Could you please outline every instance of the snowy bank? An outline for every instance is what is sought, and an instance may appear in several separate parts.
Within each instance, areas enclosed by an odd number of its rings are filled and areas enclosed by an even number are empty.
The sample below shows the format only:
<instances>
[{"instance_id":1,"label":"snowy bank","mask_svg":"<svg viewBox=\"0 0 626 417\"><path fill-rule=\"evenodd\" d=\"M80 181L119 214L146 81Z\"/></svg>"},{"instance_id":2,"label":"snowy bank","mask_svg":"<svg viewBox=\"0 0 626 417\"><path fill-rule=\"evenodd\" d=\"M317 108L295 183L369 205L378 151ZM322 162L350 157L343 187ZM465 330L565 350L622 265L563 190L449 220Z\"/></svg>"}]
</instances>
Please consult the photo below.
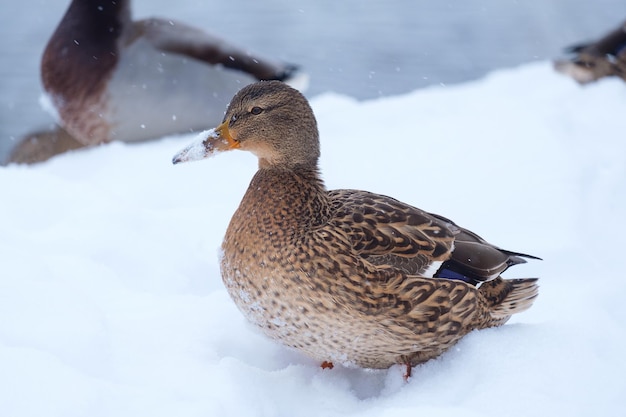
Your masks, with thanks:
<instances>
[{"instance_id":1,"label":"snowy bank","mask_svg":"<svg viewBox=\"0 0 626 417\"><path fill-rule=\"evenodd\" d=\"M4 416L320 416L439 416L622 415L626 381L626 346L625 263L620 242L626 234L626 86L618 80L606 80L583 88L553 72L547 62L495 73L480 81L457 86L429 88L406 95L362 102L330 93L312 99L322 137L322 169L328 188L360 188L392 196L450 218L499 246L540 256L546 260L512 268L506 276L540 276L540 296L534 307L500 328L474 332L441 357L416 368L409 383L403 383L401 366L382 371L345 369L321 370L318 364L263 337L245 322L222 287L216 255L227 224L257 166L253 156L237 151L198 163L173 167L170 158L194 136L183 136L137 145L114 144L64 155L40 165L0 167L0 236L0 414Z\"/></svg>"}]
</instances>

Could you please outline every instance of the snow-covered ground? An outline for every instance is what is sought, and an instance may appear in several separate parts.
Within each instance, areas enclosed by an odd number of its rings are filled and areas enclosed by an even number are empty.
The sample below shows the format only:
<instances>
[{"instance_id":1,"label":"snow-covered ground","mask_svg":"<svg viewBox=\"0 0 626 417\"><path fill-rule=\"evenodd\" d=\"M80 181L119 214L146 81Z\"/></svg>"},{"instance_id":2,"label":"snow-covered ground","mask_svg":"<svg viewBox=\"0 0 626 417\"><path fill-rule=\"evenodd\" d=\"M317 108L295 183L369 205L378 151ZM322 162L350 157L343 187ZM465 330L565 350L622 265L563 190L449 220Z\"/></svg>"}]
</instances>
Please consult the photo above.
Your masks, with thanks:
<instances>
[{"instance_id":1,"label":"snow-covered ground","mask_svg":"<svg viewBox=\"0 0 626 417\"><path fill-rule=\"evenodd\" d=\"M540 256L545 259L510 269L506 276L540 276L541 293L533 308L503 327L471 333L444 356L416 368L410 381L404 384L400 366L383 371L344 369L322 370L318 363L268 340L246 323L222 287L216 256L226 227L257 165L253 156L237 151L198 163L173 166L170 159L192 136L173 137L138 145L114 144L61 156L41 165L0 167L0 415L5 416L332 416L614 416L623 415L626 386L626 277L622 241L626 235L626 85L617 79L582 87L554 73L547 62L491 74L482 80L453 87L433 87L402 96L360 102L345 96L325 94L312 99L322 136L322 170L329 188L361 188L386 194L448 217L503 247Z\"/></svg>"}]
</instances>

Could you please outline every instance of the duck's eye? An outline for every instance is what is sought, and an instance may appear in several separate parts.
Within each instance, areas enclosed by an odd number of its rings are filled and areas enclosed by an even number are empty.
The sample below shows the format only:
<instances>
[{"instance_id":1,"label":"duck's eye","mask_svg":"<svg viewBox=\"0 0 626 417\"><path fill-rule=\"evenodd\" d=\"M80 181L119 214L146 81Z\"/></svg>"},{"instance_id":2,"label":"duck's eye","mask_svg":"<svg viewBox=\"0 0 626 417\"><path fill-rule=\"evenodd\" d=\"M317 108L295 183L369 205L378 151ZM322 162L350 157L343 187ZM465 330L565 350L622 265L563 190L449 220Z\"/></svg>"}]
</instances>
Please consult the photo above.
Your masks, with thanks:
<instances>
[{"instance_id":1,"label":"duck's eye","mask_svg":"<svg viewBox=\"0 0 626 417\"><path fill-rule=\"evenodd\" d=\"M259 115L263 110L261 107L255 106L250 111L251 114L255 115Z\"/></svg>"},{"instance_id":2,"label":"duck's eye","mask_svg":"<svg viewBox=\"0 0 626 417\"><path fill-rule=\"evenodd\" d=\"M230 123L232 124L233 123L237 120L237 116L236 115L232 115L230 119Z\"/></svg>"}]
</instances>

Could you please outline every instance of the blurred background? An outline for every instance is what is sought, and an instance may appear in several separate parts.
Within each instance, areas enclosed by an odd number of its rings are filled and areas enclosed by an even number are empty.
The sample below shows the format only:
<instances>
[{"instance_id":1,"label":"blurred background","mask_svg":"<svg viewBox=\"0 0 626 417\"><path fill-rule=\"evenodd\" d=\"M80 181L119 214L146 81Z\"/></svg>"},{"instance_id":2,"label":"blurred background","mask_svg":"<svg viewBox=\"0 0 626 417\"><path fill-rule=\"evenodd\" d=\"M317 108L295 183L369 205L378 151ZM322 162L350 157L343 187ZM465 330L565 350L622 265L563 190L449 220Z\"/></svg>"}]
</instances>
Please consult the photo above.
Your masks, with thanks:
<instances>
[{"instance_id":1,"label":"blurred background","mask_svg":"<svg viewBox=\"0 0 626 417\"><path fill-rule=\"evenodd\" d=\"M310 97L329 91L345 94L361 100L404 93L432 85L448 85L478 78L495 69L513 67L532 61L544 61L563 56L563 48L571 44L600 37L626 19L626 0L389 0L381 1L343 0L227 0L135 0L132 8L135 19L156 16L180 20L218 35L231 42L260 54L298 64L310 75L310 86L306 94ZM69 4L69 0L0 0L0 160L22 135L51 124L53 120L39 105L40 94L39 61L47 41Z\"/></svg>"}]
</instances>

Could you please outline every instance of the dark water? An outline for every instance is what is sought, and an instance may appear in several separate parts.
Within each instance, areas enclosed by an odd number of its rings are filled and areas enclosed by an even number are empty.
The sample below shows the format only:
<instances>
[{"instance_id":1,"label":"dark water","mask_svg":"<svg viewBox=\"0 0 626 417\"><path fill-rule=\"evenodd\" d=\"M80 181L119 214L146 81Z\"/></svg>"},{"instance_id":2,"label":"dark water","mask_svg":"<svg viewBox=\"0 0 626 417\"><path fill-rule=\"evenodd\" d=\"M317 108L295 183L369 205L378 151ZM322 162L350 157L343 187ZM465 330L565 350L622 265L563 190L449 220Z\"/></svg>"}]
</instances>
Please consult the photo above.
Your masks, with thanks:
<instances>
[{"instance_id":1,"label":"dark water","mask_svg":"<svg viewBox=\"0 0 626 417\"><path fill-rule=\"evenodd\" d=\"M180 20L205 29L258 53L300 64L312 77L307 95L311 97L326 91L334 91L362 99L398 94L435 84L452 84L481 77L491 70L560 56L563 46L583 40L596 38L626 18L626 0L408 0L374 1L352 0L263 1L243 0L216 1L196 0L136 0L133 7L135 18L158 16ZM0 0L0 159L22 134L50 124L52 119L40 109L38 101L41 90L38 71L39 60L46 42L70 1L30 0L14 1Z\"/></svg>"}]
</instances>

